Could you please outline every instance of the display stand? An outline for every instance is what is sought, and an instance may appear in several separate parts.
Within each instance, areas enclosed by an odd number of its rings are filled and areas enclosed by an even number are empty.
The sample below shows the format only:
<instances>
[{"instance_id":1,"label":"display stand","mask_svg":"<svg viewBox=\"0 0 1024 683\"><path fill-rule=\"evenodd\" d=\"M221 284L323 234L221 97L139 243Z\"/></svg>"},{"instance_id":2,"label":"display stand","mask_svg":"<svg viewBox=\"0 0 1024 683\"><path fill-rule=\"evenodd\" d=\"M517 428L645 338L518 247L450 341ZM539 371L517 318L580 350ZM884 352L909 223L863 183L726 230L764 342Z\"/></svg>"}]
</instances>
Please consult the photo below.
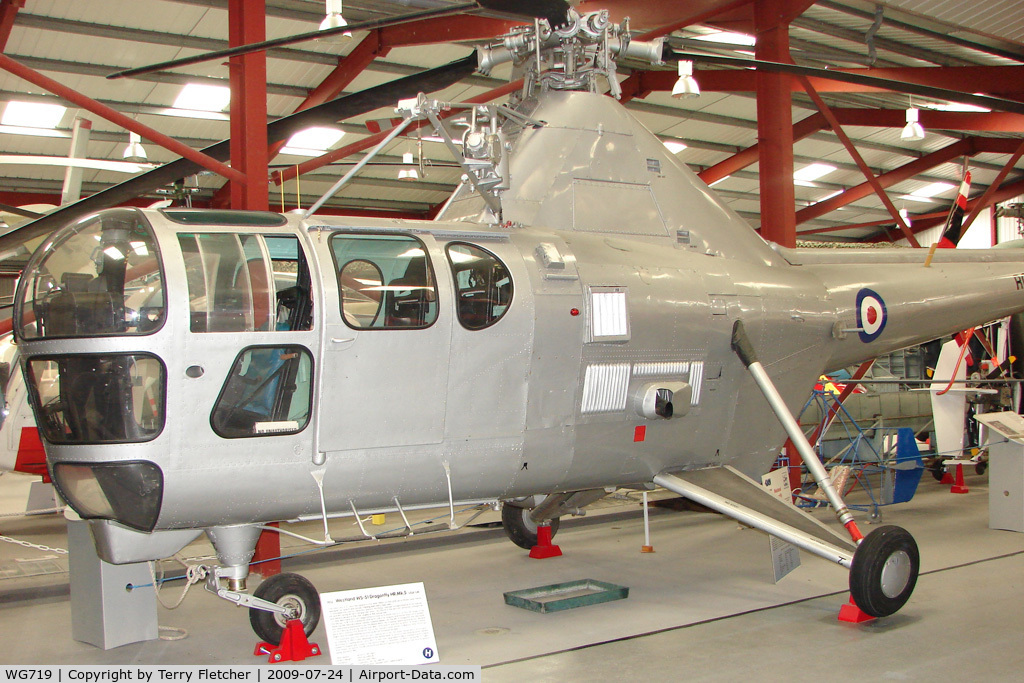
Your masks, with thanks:
<instances>
[{"instance_id":1,"label":"display stand","mask_svg":"<svg viewBox=\"0 0 1024 683\"><path fill-rule=\"evenodd\" d=\"M990 428L988 473L989 477L989 528L1024 532L1024 416L1009 412L982 413L975 418Z\"/></svg>"},{"instance_id":2,"label":"display stand","mask_svg":"<svg viewBox=\"0 0 1024 683\"><path fill-rule=\"evenodd\" d=\"M77 519L68 521L69 577L72 636L75 640L93 645L105 650L131 643L157 639L159 635L156 597L148 562L117 565L108 563L97 556L88 522Z\"/></svg>"},{"instance_id":3,"label":"display stand","mask_svg":"<svg viewBox=\"0 0 1024 683\"><path fill-rule=\"evenodd\" d=\"M989 528L1024 532L1024 445L1011 441L989 445Z\"/></svg>"}]
</instances>

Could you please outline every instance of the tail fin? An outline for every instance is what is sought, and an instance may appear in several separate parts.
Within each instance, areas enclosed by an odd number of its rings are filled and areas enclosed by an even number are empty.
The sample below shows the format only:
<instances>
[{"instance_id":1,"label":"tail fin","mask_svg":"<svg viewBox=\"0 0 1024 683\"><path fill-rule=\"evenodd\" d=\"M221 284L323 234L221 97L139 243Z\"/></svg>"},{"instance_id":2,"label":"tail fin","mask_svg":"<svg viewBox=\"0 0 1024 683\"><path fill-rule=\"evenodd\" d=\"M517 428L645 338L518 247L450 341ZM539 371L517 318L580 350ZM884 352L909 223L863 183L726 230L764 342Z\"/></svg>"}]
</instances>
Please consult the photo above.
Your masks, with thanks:
<instances>
[{"instance_id":1,"label":"tail fin","mask_svg":"<svg viewBox=\"0 0 1024 683\"><path fill-rule=\"evenodd\" d=\"M939 248L956 248L961 236L962 223L967 206L967 198L970 190L971 176L970 171L966 171L955 201L946 220L942 235L938 243Z\"/></svg>"}]
</instances>

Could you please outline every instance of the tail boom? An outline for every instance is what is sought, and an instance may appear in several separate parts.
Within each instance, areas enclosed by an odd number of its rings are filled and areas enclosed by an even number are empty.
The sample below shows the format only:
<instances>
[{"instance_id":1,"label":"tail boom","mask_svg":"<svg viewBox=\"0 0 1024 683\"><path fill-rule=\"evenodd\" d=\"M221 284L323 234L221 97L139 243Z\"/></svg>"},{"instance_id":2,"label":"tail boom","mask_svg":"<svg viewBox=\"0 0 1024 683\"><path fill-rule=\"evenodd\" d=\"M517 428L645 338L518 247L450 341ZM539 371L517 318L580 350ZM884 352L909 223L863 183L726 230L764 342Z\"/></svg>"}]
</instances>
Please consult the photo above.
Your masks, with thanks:
<instances>
[{"instance_id":1,"label":"tail boom","mask_svg":"<svg viewBox=\"0 0 1024 683\"><path fill-rule=\"evenodd\" d=\"M818 256L803 259L801 265L817 275L828 291L836 320L832 333L831 354L827 369L836 369L1024 311L1024 252L1017 250L940 251L926 268L923 250L901 250L893 252L858 251L849 253L833 253L828 260Z\"/></svg>"}]
</instances>

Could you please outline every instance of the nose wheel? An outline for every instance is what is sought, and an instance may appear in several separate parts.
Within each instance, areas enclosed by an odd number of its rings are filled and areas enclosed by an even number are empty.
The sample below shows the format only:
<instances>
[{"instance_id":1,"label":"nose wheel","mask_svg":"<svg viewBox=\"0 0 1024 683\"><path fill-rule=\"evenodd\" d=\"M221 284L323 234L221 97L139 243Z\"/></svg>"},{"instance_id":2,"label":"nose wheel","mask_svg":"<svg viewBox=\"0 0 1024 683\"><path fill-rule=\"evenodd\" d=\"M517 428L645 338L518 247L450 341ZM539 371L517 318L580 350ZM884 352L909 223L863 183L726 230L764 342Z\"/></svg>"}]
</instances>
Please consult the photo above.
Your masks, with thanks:
<instances>
[{"instance_id":1,"label":"nose wheel","mask_svg":"<svg viewBox=\"0 0 1024 683\"><path fill-rule=\"evenodd\" d=\"M276 613L254 608L250 609L249 614L251 625L257 636L268 643L275 645L280 644L287 622L292 618L300 621L306 636L312 635L320 619L321 611L319 595L312 583L300 575L292 573L282 573L264 580L253 593L254 597L276 604L288 610L288 615Z\"/></svg>"},{"instance_id":2,"label":"nose wheel","mask_svg":"<svg viewBox=\"0 0 1024 683\"><path fill-rule=\"evenodd\" d=\"M896 612L906 603L914 589L918 577L920 564L918 547L910 533L898 526L881 526L870 533L859 545L854 555L850 572L850 592L855 603L865 613L874 617L888 616Z\"/></svg>"}]
</instances>

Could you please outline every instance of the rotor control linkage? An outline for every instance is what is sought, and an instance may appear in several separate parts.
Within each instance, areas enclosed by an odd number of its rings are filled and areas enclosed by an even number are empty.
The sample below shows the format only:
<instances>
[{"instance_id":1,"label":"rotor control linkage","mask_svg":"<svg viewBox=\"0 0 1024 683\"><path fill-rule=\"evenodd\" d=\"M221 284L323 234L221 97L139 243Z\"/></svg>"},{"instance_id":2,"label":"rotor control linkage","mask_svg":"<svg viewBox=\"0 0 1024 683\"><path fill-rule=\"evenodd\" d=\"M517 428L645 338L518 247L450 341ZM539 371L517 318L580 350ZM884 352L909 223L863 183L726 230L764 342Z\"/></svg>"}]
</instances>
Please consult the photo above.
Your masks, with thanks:
<instances>
[{"instance_id":1,"label":"rotor control linkage","mask_svg":"<svg viewBox=\"0 0 1024 683\"><path fill-rule=\"evenodd\" d=\"M287 620L297 619L298 615L293 607L271 602L243 592L228 589L221 586L215 567L207 567L207 572L205 588L219 597L233 603L238 606L279 614Z\"/></svg>"},{"instance_id":2,"label":"rotor control linkage","mask_svg":"<svg viewBox=\"0 0 1024 683\"><path fill-rule=\"evenodd\" d=\"M734 323L731 344L733 349L747 368L792 442L802 457L816 483L823 492L835 511L836 516L847 530L855 543L860 543L864 538L857 525L851 512L834 486L827 472L770 378L759 361L752 345L746 334L742 321L738 320Z\"/></svg>"}]
</instances>

